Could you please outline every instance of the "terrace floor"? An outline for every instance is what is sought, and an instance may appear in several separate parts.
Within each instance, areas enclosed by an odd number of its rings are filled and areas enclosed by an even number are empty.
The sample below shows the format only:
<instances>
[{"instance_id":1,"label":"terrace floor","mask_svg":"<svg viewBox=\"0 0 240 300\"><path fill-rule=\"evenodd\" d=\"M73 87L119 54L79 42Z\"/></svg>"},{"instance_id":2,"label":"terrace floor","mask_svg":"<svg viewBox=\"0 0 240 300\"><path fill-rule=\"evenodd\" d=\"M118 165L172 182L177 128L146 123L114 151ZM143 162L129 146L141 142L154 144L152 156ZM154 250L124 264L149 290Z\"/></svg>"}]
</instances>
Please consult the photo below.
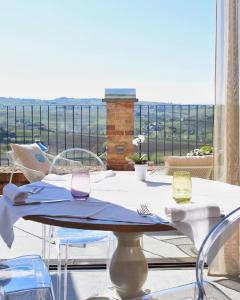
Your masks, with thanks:
<instances>
[{"instance_id":1,"label":"terrace floor","mask_svg":"<svg viewBox=\"0 0 240 300\"><path fill-rule=\"evenodd\" d=\"M92 296L95 296L99 294L103 295L108 293L112 290L107 288L107 283L105 273L105 271L71 271L69 274L68 289L69 293L67 299L70 300L82 300ZM146 282L143 288L153 291L158 291L164 289L171 288L190 283L195 281L195 270L192 268L180 268L176 269L153 269L149 270L148 277ZM218 278L213 278L219 282L218 287L223 291L229 296L231 300L240 300L239 292L240 294L239 283L237 283L231 279L222 281ZM56 289L56 274L52 272L52 278L55 291ZM220 298L215 300L221 300Z\"/></svg>"},{"instance_id":2,"label":"terrace floor","mask_svg":"<svg viewBox=\"0 0 240 300\"><path fill-rule=\"evenodd\" d=\"M184 236L179 234L175 231L167 231L160 234L152 234L148 236L145 235L143 239L143 248L146 256L149 260L149 262L155 262L168 261L172 259L177 260L180 262L190 261L194 261L196 256L196 252L190 240ZM0 240L1 256L2 259L31 254L41 254L42 244L42 225L38 223L30 221L26 221L21 219L14 226L15 239L11 249L10 249ZM108 242L89 245L85 248L72 248L69 253L69 258L72 259L72 263L76 263L76 260L80 261L97 262L105 263L107 258L107 250L109 246ZM55 245L51 245L50 259L56 258L56 252ZM113 251L115 246L115 240L110 245L111 250Z\"/></svg>"},{"instance_id":3,"label":"terrace floor","mask_svg":"<svg viewBox=\"0 0 240 300\"><path fill-rule=\"evenodd\" d=\"M143 248L146 256L149 262L159 263L194 262L196 255L196 251L192 245L191 241L187 238L174 232L167 232L160 235L144 236L143 243ZM109 291L108 287L112 286L106 270L91 270L69 270L69 291L68 300L86 299L88 297ZM0 242L1 258L7 258L30 254L41 254L41 225L30 221L21 220L16 223L15 230L15 240L11 249L8 249L6 245ZM193 267L178 267L172 268L160 266L161 268L150 269L148 278L145 287L154 291L161 289L168 288L191 282L195 280L195 272ZM94 245L89 245L85 248L71 248L69 254L69 264L106 263L108 243L99 243ZM237 282L229 280L221 283L221 288L224 286L231 286L226 290L232 299L239 299L240 286ZM56 258L55 245L51 245L51 263L56 263L52 260ZM56 271L51 271L54 286L56 289ZM111 243L111 249L114 249L114 243ZM219 278L214 279L219 280Z\"/></svg>"}]
</instances>

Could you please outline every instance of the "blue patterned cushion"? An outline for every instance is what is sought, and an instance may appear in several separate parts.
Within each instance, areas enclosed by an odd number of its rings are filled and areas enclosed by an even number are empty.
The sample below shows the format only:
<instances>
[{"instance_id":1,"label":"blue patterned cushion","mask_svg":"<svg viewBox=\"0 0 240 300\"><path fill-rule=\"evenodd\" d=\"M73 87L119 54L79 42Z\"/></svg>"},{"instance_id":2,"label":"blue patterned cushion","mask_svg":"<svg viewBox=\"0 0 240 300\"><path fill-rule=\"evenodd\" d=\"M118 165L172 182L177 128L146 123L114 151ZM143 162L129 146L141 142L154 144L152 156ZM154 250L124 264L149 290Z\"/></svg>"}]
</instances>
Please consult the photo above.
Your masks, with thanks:
<instances>
[{"instance_id":1,"label":"blue patterned cushion","mask_svg":"<svg viewBox=\"0 0 240 300\"><path fill-rule=\"evenodd\" d=\"M45 158L41 153L37 153L36 155L35 153L35 157L38 162L43 163L47 160Z\"/></svg>"},{"instance_id":2,"label":"blue patterned cushion","mask_svg":"<svg viewBox=\"0 0 240 300\"><path fill-rule=\"evenodd\" d=\"M45 173L43 174L48 174L49 169L51 164L49 160L47 158L45 154L39 147L36 143L32 144L24 145L15 144L11 144L12 149L17 160L19 160L23 166L30 169L39 171Z\"/></svg>"}]
</instances>

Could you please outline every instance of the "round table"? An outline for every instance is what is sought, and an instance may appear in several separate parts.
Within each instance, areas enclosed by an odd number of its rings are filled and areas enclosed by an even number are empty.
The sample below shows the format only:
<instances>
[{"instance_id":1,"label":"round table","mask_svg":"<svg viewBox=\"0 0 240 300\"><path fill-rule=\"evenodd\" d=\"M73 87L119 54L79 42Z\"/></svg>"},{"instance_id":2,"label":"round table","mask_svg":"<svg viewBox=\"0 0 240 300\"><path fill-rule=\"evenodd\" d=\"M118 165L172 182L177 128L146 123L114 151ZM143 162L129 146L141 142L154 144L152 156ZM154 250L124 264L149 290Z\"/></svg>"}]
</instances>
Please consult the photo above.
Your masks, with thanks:
<instances>
[{"instance_id":1,"label":"round table","mask_svg":"<svg viewBox=\"0 0 240 300\"><path fill-rule=\"evenodd\" d=\"M52 218L41 216L27 216L29 217L24 217L24 219L50 225L63 227L83 229L112 231L116 237L118 242L114 253L112 256L109 271L111 280L114 285L119 296L123 299L133 298L144 294L142 287L147 278L148 271L148 267L146 259L141 247L140 241L144 232L162 231L173 230L173 227L166 224L141 224L118 222L109 222L105 221L83 219L79 220L68 218Z\"/></svg>"},{"instance_id":2,"label":"round table","mask_svg":"<svg viewBox=\"0 0 240 300\"><path fill-rule=\"evenodd\" d=\"M110 277L119 295L124 299L137 297L143 293L142 287L147 277L148 269L146 259L142 251L140 244L140 239L144 232L163 231L171 230L174 228L166 224L144 224L94 220L86 219L48 217L47 216L25 216L24 219L51 225L72 228L112 231L117 238L118 242L117 247L112 257L110 267ZM164 207L174 205L172 197L172 188L171 186L172 178L168 176L158 177L154 178L149 176L145 182L141 182L137 181L132 172L117 172L117 176L110 178L99 183L92 191L91 196L103 200L117 203L125 207L130 207L136 211L137 207L144 201L149 206L150 210L164 216ZM240 187L217 182L197 178L193 178L192 200L204 204L213 203L217 203L225 214L239 206ZM108 188L112 188L110 192Z\"/></svg>"}]
</instances>

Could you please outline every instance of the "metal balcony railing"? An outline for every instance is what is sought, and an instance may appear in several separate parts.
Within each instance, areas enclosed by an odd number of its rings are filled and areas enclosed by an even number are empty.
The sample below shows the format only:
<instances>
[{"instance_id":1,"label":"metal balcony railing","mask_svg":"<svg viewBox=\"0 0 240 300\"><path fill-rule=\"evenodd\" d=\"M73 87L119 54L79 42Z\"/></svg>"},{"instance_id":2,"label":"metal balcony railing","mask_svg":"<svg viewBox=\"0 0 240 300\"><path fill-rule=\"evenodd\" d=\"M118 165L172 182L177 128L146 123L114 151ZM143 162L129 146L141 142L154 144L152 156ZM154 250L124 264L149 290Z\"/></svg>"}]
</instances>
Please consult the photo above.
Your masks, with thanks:
<instances>
[{"instance_id":1,"label":"metal balcony railing","mask_svg":"<svg viewBox=\"0 0 240 300\"><path fill-rule=\"evenodd\" d=\"M136 105L135 110L135 135L142 134L146 136L146 143L142 144L140 151L147 154L148 160L152 161L156 164L162 163L165 155L185 155L192 150L206 144L212 146L213 142L213 131L214 109L214 105L187 105L165 104L160 104L158 105Z\"/></svg>"},{"instance_id":2,"label":"metal balcony railing","mask_svg":"<svg viewBox=\"0 0 240 300\"><path fill-rule=\"evenodd\" d=\"M49 152L55 154L68 148L77 147L85 148L91 150L99 155L105 152L106 144L106 105L77 105L71 106L40 105L25 106L20 105L18 106L0 106L0 165L8 165L8 161L6 156L6 152L10 147L10 143L31 143L40 139L49 148ZM135 107L135 135L142 134L146 136L146 142L142 145L140 150L148 155L148 159L158 164L161 163L165 155L184 155L191 150L205 144L212 145L213 137L213 106L209 105L179 105L171 104L145 105L137 104Z\"/></svg>"},{"instance_id":3,"label":"metal balcony railing","mask_svg":"<svg viewBox=\"0 0 240 300\"><path fill-rule=\"evenodd\" d=\"M105 151L106 129L106 109L105 105L60 106L50 105L35 105L31 106L0 106L0 164L3 165L9 164L5 153L10 147L10 143L14 143L27 144L39 140L49 147L49 153L56 154L68 148L80 147L91 150L99 155Z\"/></svg>"}]
</instances>

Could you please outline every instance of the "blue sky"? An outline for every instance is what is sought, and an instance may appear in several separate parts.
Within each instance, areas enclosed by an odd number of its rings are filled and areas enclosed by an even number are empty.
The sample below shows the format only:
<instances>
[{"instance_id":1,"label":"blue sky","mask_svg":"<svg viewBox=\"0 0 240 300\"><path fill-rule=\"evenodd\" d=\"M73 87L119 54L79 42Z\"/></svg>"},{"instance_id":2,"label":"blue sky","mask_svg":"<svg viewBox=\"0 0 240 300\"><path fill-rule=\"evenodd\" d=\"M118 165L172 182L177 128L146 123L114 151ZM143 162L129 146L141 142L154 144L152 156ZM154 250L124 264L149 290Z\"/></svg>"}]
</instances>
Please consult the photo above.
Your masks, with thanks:
<instances>
[{"instance_id":1,"label":"blue sky","mask_svg":"<svg viewBox=\"0 0 240 300\"><path fill-rule=\"evenodd\" d=\"M139 99L183 103L213 103L214 57L215 29L215 0L60 0L0 0L0 37L1 41L0 56L0 96L44 98L52 98L64 96L71 97L103 97L105 87L132 87L137 89L137 95Z\"/></svg>"}]
</instances>

